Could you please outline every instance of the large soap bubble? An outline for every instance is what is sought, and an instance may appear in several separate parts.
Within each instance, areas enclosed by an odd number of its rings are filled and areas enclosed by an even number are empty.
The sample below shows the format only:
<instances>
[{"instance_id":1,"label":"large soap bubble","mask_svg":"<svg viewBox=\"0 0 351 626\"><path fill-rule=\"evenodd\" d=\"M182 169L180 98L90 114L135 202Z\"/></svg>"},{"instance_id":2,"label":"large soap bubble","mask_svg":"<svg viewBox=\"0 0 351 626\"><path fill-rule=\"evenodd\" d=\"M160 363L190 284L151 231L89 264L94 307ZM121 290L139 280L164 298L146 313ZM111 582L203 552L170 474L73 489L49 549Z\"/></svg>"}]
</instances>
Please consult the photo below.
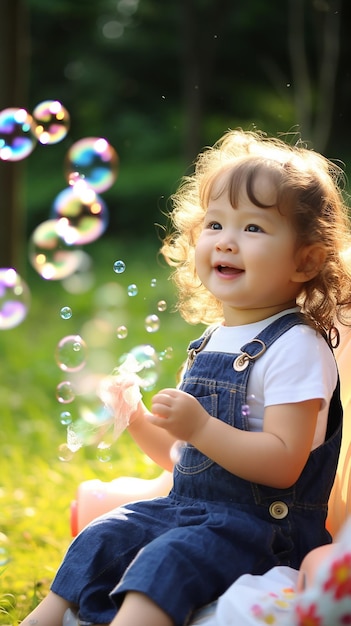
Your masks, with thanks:
<instances>
[{"instance_id":1,"label":"large soap bubble","mask_svg":"<svg viewBox=\"0 0 351 626\"><path fill-rule=\"evenodd\" d=\"M17 326L24 320L27 314L30 298L29 290L26 284L17 273L15 269L11 268L0 269L0 330L6 330Z\"/></svg>"},{"instance_id":2,"label":"large soap bubble","mask_svg":"<svg viewBox=\"0 0 351 626\"><path fill-rule=\"evenodd\" d=\"M35 270L46 280L60 280L73 274L79 268L81 261L81 250L73 248L75 247L66 243L68 237L69 227L64 219L60 220L51 219L43 222L37 226L32 235L29 242L29 259Z\"/></svg>"},{"instance_id":3,"label":"large soap bubble","mask_svg":"<svg viewBox=\"0 0 351 626\"><path fill-rule=\"evenodd\" d=\"M70 117L68 112L60 102L55 100L45 100L37 105L33 111L33 118L36 124L34 131L35 135L40 143L45 145L58 143L66 137L70 126Z\"/></svg>"},{"instance_id":4,"label":"large soap bubble","mask_svg":"<svg viewBox=\"0 0 351 626\"><path fill-rule=\"evenodd\" d=\"M133 347L128 353L121 356L118 367L113 371L113 375L124 373L136 374L139 380L140 387L147 391L153 389L158 379L159 373L159 359L154 347L148 344L144 344Z\"/></svg>"},{"instance_id":5,"label":"large soap bubble","mask_svg":"<svg viewBox=\"0 0 351 626\"><path fill-rule=\"evenodd\" d=\"M67 372L72 372L79 371L86 365L87 351L87 345L80 335L68 335L60 340L56 348L56 361L61 370Z\"/></svg>"},{"instance_id":6,"label":"large soap bubble","mask_svg":"<svg viewBox=\"0 0 351 626\"><path fill-rule=\"evenodd\" d=\"M68 222L70 243L78 245L83 245L94 241L100 237L107 228L108 220L108 210L106 204L99 195L92 189L88 187L83 180L71 187L69 187L58 194L54 201L50 217L58 219L62 218L66 218Z\"/></svg>"},{"instance_id":7,"label":"large soap bubble","mask_svg":"<svg viewBox=\"0 0 351 626\"><path fill-rule=\"evenodd\" d=\"M65 173L68 184L73 185L79 180L85 180L86 184L99 193L105 191L111 187L117 178L118 166L118 156L115 150L105 138L88 137L75 142L71 147L68 152L65 159Z\"/></svg>"},{"instance_id":8,"label":"large soap bubble","mask_svg":"<svg viewBox=\"0 0 351 626\"><path fill-rule=\"evenodd\" d=\"M36 145L35 130L35 124L31 115L24 108L7 108L0 112L0 159L6 161L16 161L24 159L32 152Z\"/></svg>"}]
</instances>

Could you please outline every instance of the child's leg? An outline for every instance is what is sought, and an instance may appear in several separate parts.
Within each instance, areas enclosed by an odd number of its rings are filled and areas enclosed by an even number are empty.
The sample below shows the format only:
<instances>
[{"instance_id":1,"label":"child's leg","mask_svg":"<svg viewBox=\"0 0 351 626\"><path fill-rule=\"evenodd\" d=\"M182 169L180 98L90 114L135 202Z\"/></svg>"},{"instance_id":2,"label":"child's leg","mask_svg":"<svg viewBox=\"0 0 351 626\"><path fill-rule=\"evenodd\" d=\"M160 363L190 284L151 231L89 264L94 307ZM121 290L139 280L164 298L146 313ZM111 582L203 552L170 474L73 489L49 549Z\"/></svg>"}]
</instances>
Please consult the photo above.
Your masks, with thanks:
<instances>
[{"instance_id":1,"label":"child's leg","mask_svg":"<svg viewBox=\"0 0 351 626\"><path fill-rule=\"evenodd\" d=\"M21 626L62 626L64 615L68 608L75 609L73 605L58 595L50 591L40 604L21 622Z\"/></svg>"},{"instance_id":2,"label":"child's leg","mask_svg":"<svg viewBox=\"0 0 351 626\"><path fill-rule=\"evenodd\" d=\"M174 626L173 620L159 607L149 598L145 594L137 592L128 592L120 609L110 626Z\"/></svg>"}]
</instances>

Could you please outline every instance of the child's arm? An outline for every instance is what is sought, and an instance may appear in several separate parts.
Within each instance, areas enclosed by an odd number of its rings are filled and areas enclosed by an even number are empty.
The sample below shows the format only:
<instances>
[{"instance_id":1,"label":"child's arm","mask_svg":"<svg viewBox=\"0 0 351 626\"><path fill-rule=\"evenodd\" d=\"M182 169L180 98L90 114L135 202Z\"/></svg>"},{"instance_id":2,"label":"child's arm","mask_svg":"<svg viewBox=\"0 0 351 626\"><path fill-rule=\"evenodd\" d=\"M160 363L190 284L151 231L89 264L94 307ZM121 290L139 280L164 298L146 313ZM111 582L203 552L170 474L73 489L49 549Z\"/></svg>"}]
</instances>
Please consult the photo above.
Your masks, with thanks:
<instances>
[{"instance_id":1,"label":"child's arm","mask_svg":"<svg viewBox=\"0 0 351 626\"><path fill-rule=\"evenodd\" d=\"M98 390L98 394L101 399L114 415L114 432L115 438L127 428L133 438L142 450L154 461L165 469L170 471L174 468L171 459L171 449L176 440L171 434L154 426L145 418L151 414L142 401L141 396L138 377L132 373L126 372L121 372L103 379Z\"/></svg>"},{"instance_id":2,"label":"child's arm","mask_svg":"<svg viewBox=\"0 0 351 626\"><path fill-rule=\"evenodd\" d=\"M263 432L250 432L235 428L209 415L196 398L182 391L174 389L165 389L154 396L152 404L152 414L147 417L151 424L165 430L177 439L188 441L207 456L229 471L247 480L278 488L287 488L295 482L301 473L310 453L321 399L312 399L307 401L267 407L264 416Z\"/></svg>"}]
</instances>

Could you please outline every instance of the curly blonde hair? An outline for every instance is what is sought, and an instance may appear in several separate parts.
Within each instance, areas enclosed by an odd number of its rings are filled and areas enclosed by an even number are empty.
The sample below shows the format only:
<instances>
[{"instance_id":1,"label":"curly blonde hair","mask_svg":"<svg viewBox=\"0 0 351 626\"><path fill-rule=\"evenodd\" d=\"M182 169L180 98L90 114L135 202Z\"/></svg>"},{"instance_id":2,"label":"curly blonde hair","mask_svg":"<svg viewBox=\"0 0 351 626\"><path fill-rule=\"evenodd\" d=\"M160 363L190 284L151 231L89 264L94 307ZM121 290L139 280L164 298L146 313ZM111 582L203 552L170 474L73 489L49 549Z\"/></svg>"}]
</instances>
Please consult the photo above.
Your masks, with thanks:
<instances>
[{"instance_id":1,"label":"curly blonde hair","mask_svg":"<svg viewBox=\"0 0 351 626\"><path fill-rule=\"evenodd\" d=\"M193 174L183 178L178 190L172 197L173 209L170 215L171 231L165 236L161 251L168 264L174 268L172 276L179 293L178 308L184 319L191 323L209 324L222 321L223 317L222 305L198 280L195 265L195 247L203 226L203 221L215 182L224 170L230 173L225 179L230 201L233 206L237 206L239 192L244 187L251 202L263 208L267 208L254 193L255 181L260 175L269 176L276 190L275 207L289 219L296 233L297 246L319 243L325 249L326 259L317 276L302 285L298 303L312 325L328 332L332 329L336 320L349 324L348 317L351 310L351 276L350 263L351 239L347 207L343 197L344 174L341 168L320 154L304 146L299 141L293 146L280 139L270 138L259 132L239 130L227 132L213 147L206 148L197 158Z\"/></svg>"}]
</instances>

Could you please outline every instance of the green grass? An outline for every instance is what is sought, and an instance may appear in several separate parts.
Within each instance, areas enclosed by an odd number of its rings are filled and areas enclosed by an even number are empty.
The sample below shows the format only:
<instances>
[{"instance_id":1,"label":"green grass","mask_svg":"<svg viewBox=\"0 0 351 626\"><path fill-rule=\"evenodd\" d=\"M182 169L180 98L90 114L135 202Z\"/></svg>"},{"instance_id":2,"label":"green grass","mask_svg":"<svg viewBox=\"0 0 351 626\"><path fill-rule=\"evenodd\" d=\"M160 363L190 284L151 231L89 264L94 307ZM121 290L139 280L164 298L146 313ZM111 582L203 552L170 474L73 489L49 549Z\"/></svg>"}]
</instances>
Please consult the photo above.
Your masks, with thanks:
<instances>
[{"instance_id":1,"label":"green grass","mask_svg":"<svg viewBox=\"0 0 351 626\"><path fill-rule=\"evenodd\" d=\"M80 333L88 345L88 358L83 373L92 376L109 374L121 355L137 345L151 343L158 353L172 346L173 358L160 361L160 373L156 388L175 385L175 374L185 357L187 342L200 331L186 325L173 310L174 304L174 290L168 278L169 271L159 264L156 257L157 246L139 241L123 242L105 239L85 249L92 258L93 284L87 292L70 294L61 283L44 281L28 266L22 275L31 290L31 305L26 320L14 329L0 331L0 385L1 427L0 449L1 459L0 492L0 624L15 626L45 594L70 540L69 508L81 480L96 478L107 481L121 475L154 477L159 469L139 450L126 433L112 444L110 460L103 462L98 458L96 445L84 445L68 463L58 459L58 448L66 439L66 428L60 422L60 413L66 407L76 419L81 402L86 400L83 392L72 404L63 406L56 400L56 385L66 377L55 362L55 351L58 341L67 335ZM144 327L145 315L157 312L157 302L161 299L167 300L167 311L160 313L161 327L157 333L147 333ZM126 264L126 271L120 275L113 273L113 262L122 258ZM116 329L121 323L128 327L128 336L124 339L117 339ZM70 320L61 320L60 311L63 306L69 306L73 313ZM127 296L127 285L136 283L140 292L134 297ZM147 405L152 391L143 394ZM157 279L156 286L150 286L153 278Z\"/></svg>"}]
</instances>

